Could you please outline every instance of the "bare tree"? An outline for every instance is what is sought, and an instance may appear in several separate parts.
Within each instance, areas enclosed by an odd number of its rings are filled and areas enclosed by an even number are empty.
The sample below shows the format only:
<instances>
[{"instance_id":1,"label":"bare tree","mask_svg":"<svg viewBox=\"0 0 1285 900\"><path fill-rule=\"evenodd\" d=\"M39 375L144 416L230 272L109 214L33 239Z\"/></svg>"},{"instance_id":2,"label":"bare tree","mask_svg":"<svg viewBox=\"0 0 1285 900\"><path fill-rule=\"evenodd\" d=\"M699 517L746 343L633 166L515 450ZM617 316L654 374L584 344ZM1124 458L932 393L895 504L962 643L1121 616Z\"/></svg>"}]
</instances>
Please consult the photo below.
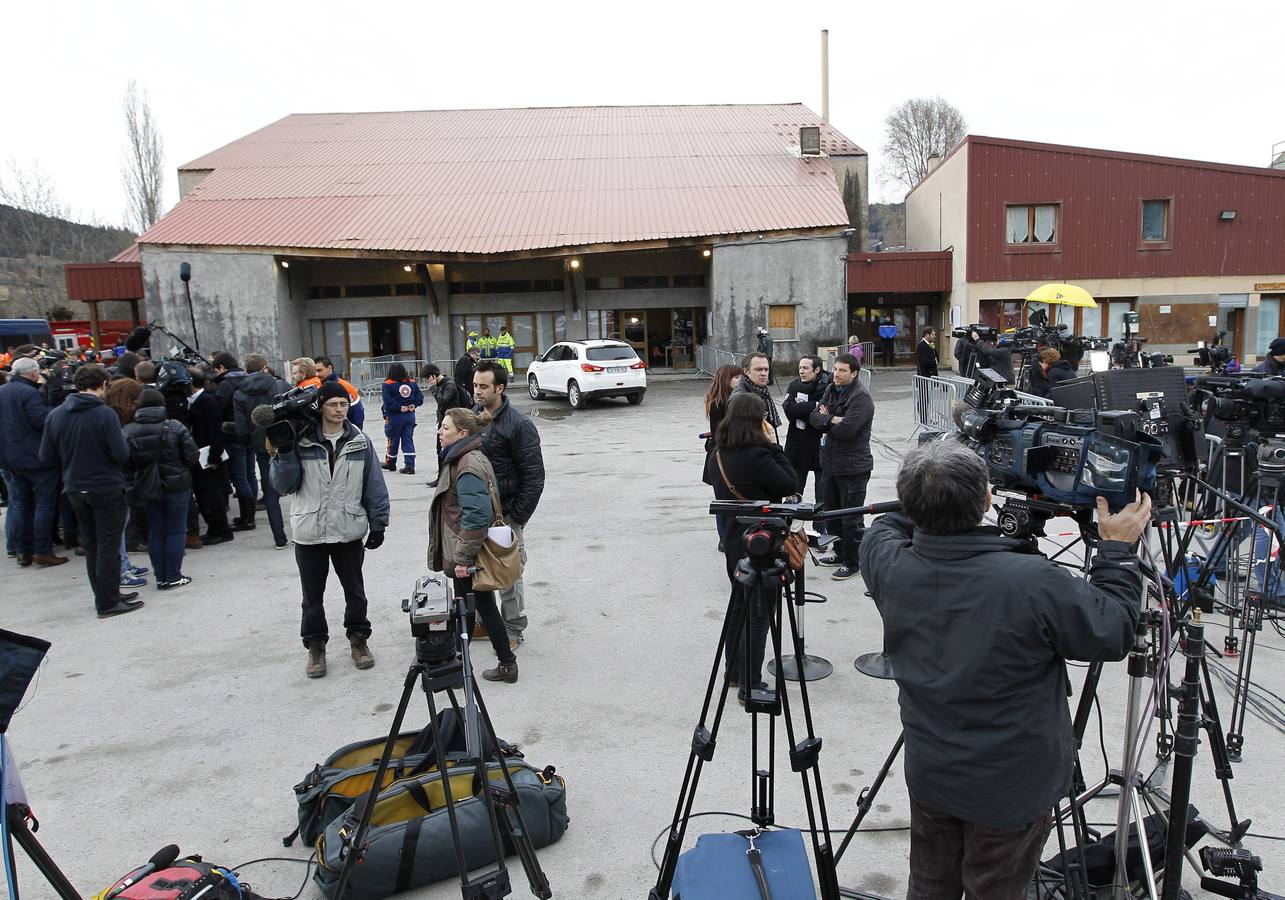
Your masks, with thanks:
<instances>
[{"instance_id":1,"label":"bare tree","mask_svg":"<svg viewBox=\"0 0 1285 900\"><path fill-rule=\"evenodd\" d=\"M127 196L129 223L141 233L147 230L160 216L163 181L163 143L153 118L146 93L139 91L135 82L131 80L128 84L122 105L124 110L128 145L122 171Z\"/></svg>"},{"instance_id":2,"label":"bare tree","mask_svg":"<svg viewBox=\"0 0 1285 900\"><path fill-rule=\"evenodd\" d=\"M943 157L965 137L968 128L961 112L939 96L932 98L912 98L895 107L885 120L887 135L883 150L885 157L883 173L884 183L895 183L909 190L928 174L930 157Z\"/></svg>"},{"instance_id":3,"label":"bare tree","mask_svg":"<svg viewBox=\"0 0 1285 900\"><path fill-rule=\"evenodd\" d=\"M7 164L7 173L0 177L0 202L32 215L13 216L15 247L24 257L54 256L60 224L54 220L69 218L69 209L58 196L52 178L34 162L28 167L24 167L11 158Z\"/></svg>"}]
</instances>

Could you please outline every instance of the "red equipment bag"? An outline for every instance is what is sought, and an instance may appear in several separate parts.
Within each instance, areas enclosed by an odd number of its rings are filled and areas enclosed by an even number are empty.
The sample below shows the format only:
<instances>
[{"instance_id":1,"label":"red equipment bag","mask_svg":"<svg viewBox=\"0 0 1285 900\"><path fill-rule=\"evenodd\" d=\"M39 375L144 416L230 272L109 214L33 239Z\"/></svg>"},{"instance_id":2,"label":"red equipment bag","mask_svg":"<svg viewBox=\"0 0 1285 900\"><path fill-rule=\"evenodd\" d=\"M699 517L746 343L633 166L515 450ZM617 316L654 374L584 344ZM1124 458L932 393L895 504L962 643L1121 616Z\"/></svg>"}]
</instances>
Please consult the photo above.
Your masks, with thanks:
<instances>
[{"instance_id":1,"label":"red equipment bag","mask_svg":"<svg viewBox=\"0 0 1285 900\"><path fill-rule=\"evenodd\" d=\"M232 871L203 861L199 856L192 855L160 870L148 872L140 877L135 875L142 869L136 869L96 895L93 900L190 900L198 897L202 900L264 900L240 883ZM113 895L117 887L133 879L132 883Z\"/></svg>"}]
</instances>

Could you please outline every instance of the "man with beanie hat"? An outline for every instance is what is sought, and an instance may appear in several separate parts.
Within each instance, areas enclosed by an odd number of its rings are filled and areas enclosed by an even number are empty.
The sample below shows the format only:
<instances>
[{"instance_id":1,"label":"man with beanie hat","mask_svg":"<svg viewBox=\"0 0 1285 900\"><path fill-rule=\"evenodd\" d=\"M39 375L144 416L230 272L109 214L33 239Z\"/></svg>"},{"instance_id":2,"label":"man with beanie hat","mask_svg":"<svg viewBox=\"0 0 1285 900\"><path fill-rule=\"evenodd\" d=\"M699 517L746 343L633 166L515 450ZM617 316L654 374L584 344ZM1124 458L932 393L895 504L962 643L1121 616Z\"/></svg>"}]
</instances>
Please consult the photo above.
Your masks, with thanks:
<instances>
[{"instance_id":1,"label":"man with beanie hat","mask_svg":"<svg viewBox=\"0 0 1285 900\"><path fill-rule=\"evenodd\" d=\"M367 669L375 664L367 644L371 632L362 572L365 551L380 547L389 519L389 499L380 464L369 438L347 420L350 402L347 390L337 382L323 382L318 389L319 421L299 438L297 445L269 447L274 456L269 470L273 485L281 495L294 495L291 507L291 526L303 592L301 636L309 655L305 674L313 679L326 675L325 647L329 636L323 601L329 570L333 566L345 594L344 624L356 668Z\"/></svg>"},{"instance_id":2,"label":"man with beanie hat","mask_svg":"<svg viewBox=\"0 0 1285 900\"><path fill-rule=\"evenodd\" d=\"M1253 371L1257 373L1265 373L1272 376L1279 376L1285 373L1285 337L1278 337L1271 342L1268 349L1268 356L1255 367Z\"/></svg>"},{"instance_id":3,"label":"man with beanie hat","mask_svg":"<svg viewBox=\"0 0 1285 900\"><path fill-rule=\"evenodd\" d=\"M16 531L14 545L21 566L56 566L69 561L54 554L52 540L54 521L58 507L58 467L41 461L39 451L44 425L50 409L39 387L41 380L38 363L31 358L20 357L12 362L11 379L0 388L0 468L10 473L12 489L9 513Z\"/></svg>"}]
</instances>

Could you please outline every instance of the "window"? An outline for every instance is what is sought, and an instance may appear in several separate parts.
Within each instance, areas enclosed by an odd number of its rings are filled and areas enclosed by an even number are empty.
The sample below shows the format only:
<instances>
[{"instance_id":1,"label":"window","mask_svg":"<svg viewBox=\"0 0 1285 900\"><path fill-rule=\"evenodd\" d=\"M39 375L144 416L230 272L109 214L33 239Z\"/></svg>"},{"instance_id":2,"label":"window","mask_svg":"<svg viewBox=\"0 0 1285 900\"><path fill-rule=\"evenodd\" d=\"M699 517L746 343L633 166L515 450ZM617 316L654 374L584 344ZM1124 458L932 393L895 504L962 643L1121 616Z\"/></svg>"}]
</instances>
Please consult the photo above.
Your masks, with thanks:
<instances>
[{"instance_id":1,"label":"window","mask_svg":"<svg viewBox=\"0 0 1285 900\"><path fill-rule=\"evenodd\" d=\"M451 281L449 284L449 294L477 294L481 293L481 283L477 281Z\"/></svg>"},{"instance_id":2,"label":"window","mask_svg":"<svg viewBox=\"0 0 1285 900\"><path fill-rule=\"evenodd\" d=\"M533 290L539 292L560 292L564 290L564 284L563 279L559 278L553 279L535 279L533 283Z\"/></svg>"},{"instance_id":3,"label":"window","mask_svg":"<svg viewBox=\"0 0 1285 900\"><path fill-rule=\"evenodd\" d=\"M390 296L392 292L390 284L369 284L367 285L349 285L346 289L346 297Z\"/></svg>"},{"instance_id":4,"label":"window","mask_svg":"<svg viewBox=\"0 0 1285 900\"><path fill-rule=\"evenodd\" d=\"M587 310L588 339L598 339L619 338L619 333L616 321L616 314L614 310Z\"/></svg>"},{"instance_id":5,"label":"window","mask_svg":"<svg viewBox=\"0 0 1285 900\"><path fill-rule=\"evenodd\" d=\"M1017 300L980 300L979 305L979 322L984 325L995 328L1002 332L1022 325L1022 302Z\"/></svg>"},{"instance_id":6,"label":"window","mask_svg":"<svg viewBox=\"0 0 1285 900\"><path fill-rule=\"evenodd\" d=\"M421 282L416 283L412 282L405 282L395 284L395 295L402 296L427 295L426 285Z\"/></svg>"},{"instance_id":7,"label":"window","mask_svg":"<svg viewBox=\"0 0 1285 900\"><path fill-rule=\"evenodd\" d=\"M705 287L705 274L685 274L672 276L672 283L674 288L691 287Z\"/></svg>"},{"instance_id":8,"label":"window","mask_svg":"<svg viewBox=\"0 0 1285 900\"><path fill-rule=\"evenodd\" d=\"M615 346L588 347L586 358L591 361L633 361L639 359L632 347L623 345Z\"/></svg>"},{"instance_id":9,"label":"window","mask_svg":"<svg viewBox=\"0 0 1285 900\"><path fill-rule=\"evenodd\" d=\"M496 293L515 293L526 292L531 289L530 281L526 280L497 280L484 282L483 291L488 294Z\"/></svg>"},{"instance_id":10,"label":"window","mask_svg":"<svg viewBox=\"0 0 1285 900\"><path fill-rule=\"evenodd\" d=\"M342 289L338 286L311 286L308 292L309 299L327 299L340 298Z\"/></svg>"},{"instance_id":11,"label":"window","mask_svg":"<svg viewBox=\"0 0 1285 900\"><path fill-rule=\"evenodd\" d=\"M1258 356L1266 357L1271 341L1279 336L1281 297L1265 297L1261 298L1258 314L1258 336L1255 351Z\"/></svg>"},{"instance_id":12,"label":"window","mask_svg":"<svg viewBox=\"0 0 1285 900\"><path fill-rule=\"evenodd\" d=\"M619 276L600 276L596 277L586 277L585 282L586 290L604 290L619 289L621 285Z\"/></svg>"},{"instance_id":13,"label":"window","mask_svg":"<svg viewBox=\"0 0 1285 900\"><path fill-rule=\"evenodd\" d=\"M768 324L773 340L793 341L797 339L796 330L796 307L792 305L770 305L768 309Z\"/></svg>"},{"instance_id":14,"label":"window","mask_svg":"<svg viewBox=\"0 0 1285 900\"><path fill-rule=\"evenodd\" d=\"M1044 204L1042 205L1025 205L1007 206L1006 211L1006 244L1056 243L1057 238L1057 214L1058 208L1056 204Z\"/></svg>"},{"instance_id":15,"label":"window","mask_svg":"<svg viewBox=\"0 0 1285 900\"><path fill-rule=\"evenodd\" d=\"M1142 241L1164 241L1168 239L1167 227L1169 204L1169 200L1143 200L1142 205L1142 214L1141 237Z\"/></svg>"},{"instance_id":16,"label":"window","mask_svg":"<svg viewBox=\"0 0 1285 900\"><path fill-rule=\"evenodd\" d=\"M623 288L628 289L643 289L666 288L669 286L668 281L668 276L662 275L635 275L633 276L624 276L623 281Z\"/></svg>"},{"instance_id":17,"label":"window","mask_svg":"<svg viewBox=\"0 0 1285 900\"><path fill-rule=\"evenodd\" d=\"M369 322L363 319L359 320L347 320L348 349L351 356L370 354L370 345Z\"/></svg>"}]
</instances>

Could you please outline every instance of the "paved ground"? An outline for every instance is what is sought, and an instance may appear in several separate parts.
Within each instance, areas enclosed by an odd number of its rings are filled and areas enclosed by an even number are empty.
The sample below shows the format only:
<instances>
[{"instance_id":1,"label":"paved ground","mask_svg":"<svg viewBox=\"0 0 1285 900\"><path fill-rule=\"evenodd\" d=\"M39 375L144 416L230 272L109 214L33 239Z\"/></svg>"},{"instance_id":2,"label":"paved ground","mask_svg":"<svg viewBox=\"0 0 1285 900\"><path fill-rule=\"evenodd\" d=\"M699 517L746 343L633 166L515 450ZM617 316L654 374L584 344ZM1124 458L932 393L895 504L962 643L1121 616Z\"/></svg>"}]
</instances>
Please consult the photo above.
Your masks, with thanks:
<instances>
[{"instance_id":1,"label":"paved ground","mask_svg":"<svg viewBox=\"0 0 1285 900\"><path fill-rule=\"evenodd\" d=\"M386 731L412 649L400 604L424 567L429 476L389 476L394 512L387 543L369 556L366 571L377 667L358 673L333 643L329 677L309 682L298 638L298 581L290 551L275 551L265 527L228 545L192 552L184 568L194 585L172 595L145 591L146 610L102 623L93 617L82 565L12 573L3 606L5 627L51 639L54 648L9 733L49 849L86 896L170 842L226 865L279 853L306 858L306 847L283 851L279 839L294 826L293 784L337 746ZM521 683L484 688L497 729L538 765L554 764L567 780L571 827L562 841L538 854L559 898L641 898L655 877L648 849L670 819L726 603L727 585L700 475L703 380L656 382L640 408L614 400L575 414L561 401L519 404L535 411L545 450L549 484L528 534L530 632L520 652ZM810 584L830 601L808 609L809 649L835 663L835 675L811 686L816 727L826 744L821 763L832 828L844 829L899 730L893 685L855 673L852 658L881 646L879 619L859 580L836 584L825 569L812 569ZM840 865L840 883L894 897L905 892L907 799L898 765L865 825L889 830L858 837ZM1232 785L1241 815L1253 817L1255 833L1284 834L1278 734L1253 717L1246 722L1247 748ZM724 721L716 761L706 768L695 809L748 811L748 719L735 709ZM897 454L909 447L909 375L895 372L876 378L877 434L889 447L878 453L869 498L892 499ZM1103 675L1101 697L1106 755L1118 766L1125 704L1123 665L1113 665ZM304 866L270 862L245 869L244 877L266 896L291 896ZM1215 823L1227 824L1205 743L1196 762L1195 802ZM1280 689L1282 640L1269 630L1253 669L1261 685ZM780 823L805 824L798 780L785 771L775 792ZM1246 844L1264 856L1267 888L1285 885L1285 853L1278 842L1250 838ZM1091 781L1103 772L1095 724L1084 757ZM51 896L22 859L23 897ZM743 826L725 817L695 820L690 832ZM406 897L457 898L458 886L449 882ZM1094 822L1114 820L1112 801L1090 807ZM333 584L332 627L337 628L342 603ZM526 896L525 881L515 871L515 896ZM481 646L478 661L491 666L489 647ZM1231 700L1219 689L1225 715Z\"/></svg>"}]
</instances>

